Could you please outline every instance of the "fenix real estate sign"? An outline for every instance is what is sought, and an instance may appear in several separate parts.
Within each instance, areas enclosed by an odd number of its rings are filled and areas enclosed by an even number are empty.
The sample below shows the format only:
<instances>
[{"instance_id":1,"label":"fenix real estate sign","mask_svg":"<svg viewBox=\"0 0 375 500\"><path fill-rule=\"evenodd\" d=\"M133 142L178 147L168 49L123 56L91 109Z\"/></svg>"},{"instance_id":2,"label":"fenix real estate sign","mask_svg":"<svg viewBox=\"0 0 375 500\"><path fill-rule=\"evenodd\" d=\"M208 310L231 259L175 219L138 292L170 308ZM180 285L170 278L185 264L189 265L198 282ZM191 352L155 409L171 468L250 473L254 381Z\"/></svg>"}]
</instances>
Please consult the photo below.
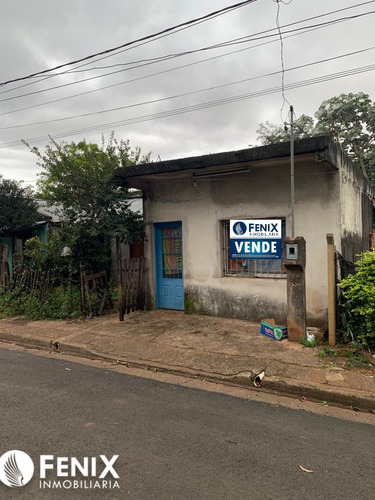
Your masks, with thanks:
<instances>
[{"instance_id":1,"label":"fenix real estate sign","mask_svg":"<svg viewBox=\"0 0 375 500\"><path fill-rule=\"evenodd\" d=\"M282 252L282 222L278 219L258 219L254 220L230 220L230 259L280 259Z\"/></svg>"}]
</instances>

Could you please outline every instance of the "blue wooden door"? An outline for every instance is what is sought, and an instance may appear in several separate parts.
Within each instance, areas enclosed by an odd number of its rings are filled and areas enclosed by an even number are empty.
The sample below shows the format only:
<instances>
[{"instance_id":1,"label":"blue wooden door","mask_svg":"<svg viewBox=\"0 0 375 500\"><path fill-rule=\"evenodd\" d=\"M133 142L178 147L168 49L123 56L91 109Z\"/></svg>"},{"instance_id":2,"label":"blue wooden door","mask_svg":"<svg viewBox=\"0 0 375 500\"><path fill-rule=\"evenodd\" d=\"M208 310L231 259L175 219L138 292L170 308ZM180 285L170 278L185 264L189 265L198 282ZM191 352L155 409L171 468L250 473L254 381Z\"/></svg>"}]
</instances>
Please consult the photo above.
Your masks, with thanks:
<instances>
[{"instance_id":1,"label":"blue wooden door","mask_svg":"<svg viewBox=\"0 0 375 500\"><path fill-rule=\"evenodd\" d=\"M155 223L155 242L156 246L155 250L156 262L156 306L159 308L183 310L184 306L183 281L183 265L182 242L182 227L181 222Z\"/></svg>"}]
</instances>

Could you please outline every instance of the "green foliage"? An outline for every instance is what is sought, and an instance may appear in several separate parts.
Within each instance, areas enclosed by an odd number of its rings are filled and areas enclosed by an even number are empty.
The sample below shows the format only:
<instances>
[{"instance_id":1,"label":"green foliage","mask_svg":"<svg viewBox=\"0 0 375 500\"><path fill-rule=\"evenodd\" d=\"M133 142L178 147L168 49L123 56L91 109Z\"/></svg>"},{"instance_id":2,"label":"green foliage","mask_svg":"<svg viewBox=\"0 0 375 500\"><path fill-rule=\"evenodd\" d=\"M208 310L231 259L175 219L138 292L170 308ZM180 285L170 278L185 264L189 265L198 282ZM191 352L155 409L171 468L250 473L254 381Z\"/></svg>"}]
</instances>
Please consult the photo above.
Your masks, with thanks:
<instances>
[{"instance_id":1,"label":"green foliage","mask_svg":"<svg viewBox=\"0 0 375 500\"><path fill-rule=\"evenodd\" d=\"M43 242L36 236L25 241L24 256L25 260L24 264L27 269L43 271L49 270L54 274L64 278L72 277L77 271L74 267L70 258L61 256L61 252L66 243L63 233L59 232L50 236L47 243Z\"/></svg>"},{"instance_id":2,"label":"green foliage","mask_svg":"<svg viewBox=\"0 0 375 500\"><path fill-rule=\"evenodd\" d=\"M32 198L32 193L30 188L22 188L17 181L4 179L0 175L0 234L5 234L31 227L38 219L37 209L37 205Z\"/></svg>"},{"instance_id":3,"label":"green foliage","mask_svg":"<svg viewBox=\"0 0 375 500\"><path fill-rule=\"evenodd\" d=\"M59 208L60 214L64 223L62 234L70 243L76 263L82 262L86 269L94 271L106 269L109 264L111 240L118 235L127 244L143 238L144 227L141 215L133 212L130 208L128 189L118 185L114 179L116 169L150 161L150 155L142 156L140 148L131 149L129 141L116 141L112 134L107 145L103 139L101 146L84 141L58 144L52 140L52 146L47 146L43 154L37 147L28 147L38 158L38 165L43 169L38 184L40 197Z\"/></svg>"},{"instance_id":4,"label":"green foliage","mask_svg":"<svg viewBox=\"0 0 375 500\"><path fill-rule=\"evenodd\" d=\"M39 237L35 236L25 241L24 255L25 259L31 263L32 263L33 268L40 270L44 267L45 262L47 259L48 245L40 240Z\"/></svg>"},{"instance_id":5,"label":"green foliage","mask_svg":"<svg viewBox=\"0 0 375 500\"><path fill-rule=\"evenodd\" d=\"M328 356L329 357L337 358L337 352L332 349L328 347L325 347L319 351L319 356L323 358Z\"/></svg>"},{"instance_id":6,"label":"green foliage","mask_svg":"<svg viewBox=\"0 0 375 500\"><path fill-rule=\"evenodd\" d=\"M111 279L108 284L108 291L110 300L112 304L117 304L118 302L118 287L114 285L113 281Z\"/></svg>"},{"instance_id":7,"label":"green foliage","mask_svg":"<svg viewBox=\"0 0 375 500\"><path fill-rule=\"evenodd\" d=\"M368 369L373 367L373 363L369 362L364 353L363 349L359 346L354 346L350 347L346 346L340 346L340 345L333 348L329 347L326 347L320 350L319 356L323 359L329 358L331 361L329 366L339 366L343 368L351 369L356 368L362 369L364 368Z\"/></svg>"},{"instance_id":8,"label":"green foliage","mask_svg":"<svg viewBox=\"0 0 375 500\"><path fill-rule=\"evenodd\" d=\"M187 296L185 296L184 303L184 312L187 314L193 314L194 312L194 302L192 298Z\"/></svg>"},{"instance_id":9,"label":"green foliage","mask_svg":"<svg viewBox=\"0 0 375 500\"><path fill-rule=\"evenodd\" d=\"M320 135L327 135L333 138L360 169L364 175L375 181L375 105L367 94L360 92L356 94L350 93L336 96L322 102L315 114L315 118L304 115L295 120L295 139ZM259 126L257 140L264 145L290 140L290 133L288 129L267 122Z\"/></svg>"},{"instance_id":10,"label":"green foliage","mask_svg":"<svg viewBox=\"0 0 375 500\"><path fill-rule=\"evenodd\" d=\"M342 295L345 300L344 305L347 313L346 318L346 326L354 339L364 346L375 346L375 251L369 251L363 253L361 257L356 264L356 272L343 280L339 285L342 291Z\"/></svg>"},{"instance_id":11,"label":"green foliage","mask_svg":"<svg viewBox=\"0 0 375 500\"><path fill-rule=\"evenodd\" d=\"M27 319L34 320L53 319L60 320L70 318L76 318L80 316L80 291L78 287L71 284L66 285L68 286L61 285L52 289L42 301L39 298L36 293L32 293L29 289L24 289L16 288L12 289L3 287L0 291L0 318L8 317L18 315L24 315Z\"/></svg>"},{"instance_id":12,"label":"green foliage","mask_svg":"<svg viewBox=\"0 0 375 500\"><path fill-rule=\"evenodd\" d=\"M307 336L303 336L300 340L300 342L303 346L308 347L316 347L318 344L316 340L309 340L308 341Z\"/></svg>"},{"instance_id":13,"label":"green foliage","mask_svg":"<svg viewBox=\"0 0 375 500\"><path fill-rule=\"evenodd\" d=\"M69 258L61 257L61 247L62 243L59 234L50 236L48 243L44 243L37 237L31 238L25 242L24 257L24 269L15 269L16 280L7 285L0 288L0 317L7 317L17 315L23 315L30 320L75 318L80 316L80 292L77 272ZM44 293L44 284L40 287L37 282L32 290L24 285L23 276L30 272L46 271L49 270L52 281L48 292Z\"/></svg>"},{"instance_id":14,"label":"green foliage","mask_svg":"<svg viewBox=\"0 0 375 500\"><path fill-rule=\"evenodd\" d=\"M371 365L363 354L362 350L358 349L351 351L343 351L340 355L345 358L347 358L346 365L349 368L361 368L365 366L367 367Z\"/></svg>"},{"instance_id":15,"label":"green foliage","mask_svg":"<svg viewBox=\"0 0 375 500\"><path fill-rule=\"evenodd\" d=\"M290 141L290 128L276 125L267 121L263 124L260 124L257 133L257 140L263 145L267 145L282 142ZM295 120L294 138L298 140L316 135L319 135L315 128L313 118L303 114Z\"/></svg>"},{"instance_id":16,"label":"green foliage","mask_svg":"<svg viewBox=\"0 0 375 500\"><path fill-rule=\"evenodd\" d=\"M356 322L355 318L352 313L349 301L345 298L343 294L341 293L338 299L337 306L337 319L338 327L343 330L347 333L348 337L350 337L352 342L357 342L355 339L355 335L352 329Z\"/></svg>"},{"instance_id":17,"label":"green foliage","mask_svg":"<svg viewBox=\"0 0 375 500\"><path fill-rule=\"evenodd\" d=\"M340 144L343 149L360 167L366 176L366 165L370 175L373 176L375 166L374 159L375 123L375 103L373 103L367 94L360 92L357 94L342 94L327 100L322 103L315 114L318 123L317 127L321 132L331 136Z\"/></svg>"}]
</instances>

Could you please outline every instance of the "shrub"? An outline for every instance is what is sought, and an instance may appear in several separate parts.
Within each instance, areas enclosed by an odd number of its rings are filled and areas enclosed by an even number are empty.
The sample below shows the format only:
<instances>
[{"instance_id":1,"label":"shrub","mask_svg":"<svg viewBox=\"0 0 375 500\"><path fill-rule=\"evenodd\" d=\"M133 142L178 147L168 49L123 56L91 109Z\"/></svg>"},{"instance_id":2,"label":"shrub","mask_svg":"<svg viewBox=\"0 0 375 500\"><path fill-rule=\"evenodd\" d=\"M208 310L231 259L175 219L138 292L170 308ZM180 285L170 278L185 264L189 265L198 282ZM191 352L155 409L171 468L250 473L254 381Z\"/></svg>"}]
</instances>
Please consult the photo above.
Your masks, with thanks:
<instances>
[{"instance_id":1,"label":"shrub","mask_svg":"<svg viewBox=\"0 0 375 500\"><path fill-rule=\"evenodd\" d=\"M363 253L361 257L356 264L356 273L344 279L339 285L342 291L342 297L339 309L344 328L351 334L354 341L358 342L364 346L375 346L375 251L369 251Z\"/></svg>"},{"instance_id":2,"label":"shrub","mask_svg":"<svg viewBox=\"0 0 375 500\"><path fill-rule=\"evenodd\" d=\"M31 320L58 319L76 318L81 315L80 308L80 291L78 287L71 284L63 286L54 287L45 297L42 302L35 293L30 293L31 290L15 288L14 289L4 288L0 290L0 318L8 317L18 315L22 315Z\"/></svg>"}]
</instances>

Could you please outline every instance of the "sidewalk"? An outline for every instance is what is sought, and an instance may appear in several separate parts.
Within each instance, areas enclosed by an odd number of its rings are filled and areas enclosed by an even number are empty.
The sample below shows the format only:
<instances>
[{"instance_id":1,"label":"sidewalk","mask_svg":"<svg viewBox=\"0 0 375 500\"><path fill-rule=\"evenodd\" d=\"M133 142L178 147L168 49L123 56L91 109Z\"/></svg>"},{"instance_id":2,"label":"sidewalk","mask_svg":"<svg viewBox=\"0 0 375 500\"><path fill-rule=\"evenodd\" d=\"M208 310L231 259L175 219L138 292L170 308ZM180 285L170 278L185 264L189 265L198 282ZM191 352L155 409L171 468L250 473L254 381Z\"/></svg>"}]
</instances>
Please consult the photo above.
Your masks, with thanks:
<instances>
[{"instance_id":1,"label":"sidewalk","mask_svg":"<svg viewBox=\"0 0 375 500\"><path fill-rule=\"evenodd\" d=\"M276 391L368 410L375 410L375 370L348 370L335 366L327 367L328 361L319 357L320 348L305 348L299 344L286 341L278 342L260 335L260 323L222 318L185 314L177 311L156 310L144 312L136 312L125 317L125 321L120 323L116 314L78 322L39 321L27 322L22 318L0 320L0 341L52 350L49 344L59 342L59 352L94 358L102 358L145 369L156 369L184 375L244 385L254 390L253 381L255 376L265 369L265 376L260 390Z\"/></svg>"}]
</instances>

